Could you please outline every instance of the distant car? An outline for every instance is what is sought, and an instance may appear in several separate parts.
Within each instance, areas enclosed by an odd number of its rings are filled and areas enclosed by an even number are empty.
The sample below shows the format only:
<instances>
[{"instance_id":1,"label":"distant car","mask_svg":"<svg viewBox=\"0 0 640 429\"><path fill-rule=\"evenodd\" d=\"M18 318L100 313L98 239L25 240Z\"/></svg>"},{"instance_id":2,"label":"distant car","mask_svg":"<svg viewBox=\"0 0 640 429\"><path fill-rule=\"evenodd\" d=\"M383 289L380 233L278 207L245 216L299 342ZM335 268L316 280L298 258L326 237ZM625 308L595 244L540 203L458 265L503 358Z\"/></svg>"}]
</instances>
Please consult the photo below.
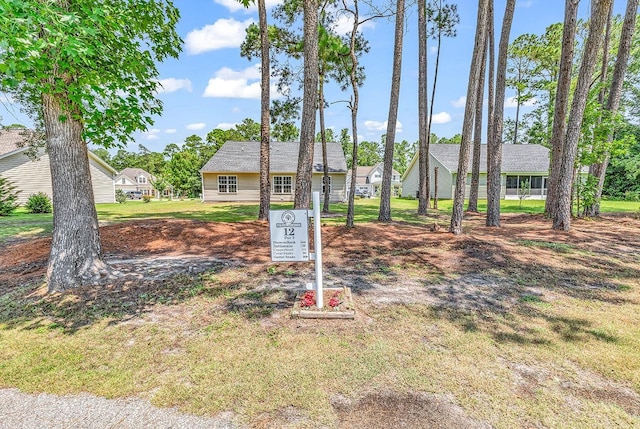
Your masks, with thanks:
<instances>
[{"instance_id":1,"label":"distant car","mask_svg":"<svg viewBox=\"0 0 640 429\"><path fill-rule=\"evenodd\" d=\"M142 199L142 192L140 191L127 191L126 194L128 199Z\"/></svg>"},{"instance_id":2,"label":"distant car","mask_svg":"<svg viewBox=\"0 0 640 429\"><path fill-rule=\"evenodd\" d=\"M358 196L364 198L369 198L370 196L368 190L356 189L355 194L355 196Z\"/></svg>"}]
</instances>

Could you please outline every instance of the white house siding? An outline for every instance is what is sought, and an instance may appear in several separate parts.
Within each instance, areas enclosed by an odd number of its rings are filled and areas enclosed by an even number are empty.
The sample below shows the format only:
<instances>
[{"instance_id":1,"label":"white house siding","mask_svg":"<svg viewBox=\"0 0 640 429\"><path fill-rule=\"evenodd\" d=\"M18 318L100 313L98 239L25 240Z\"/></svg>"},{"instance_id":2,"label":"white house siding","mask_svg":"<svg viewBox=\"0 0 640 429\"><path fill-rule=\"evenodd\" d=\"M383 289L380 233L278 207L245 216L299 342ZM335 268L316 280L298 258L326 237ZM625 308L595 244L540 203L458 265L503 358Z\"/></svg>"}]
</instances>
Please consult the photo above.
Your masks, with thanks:
<instances>
[{"instance_id":1,"label":"white house siding","mask_svg":"<svg viewBox=\"0 0 640 429\"><path fill-rule=\"evenodd\" d=\"M14 184L20 192L18 195L18 202L22 204L26 203L30 195L40 192L45 192L51 199L53 194L52 189L51 174L48 154L42 153L38 159L33 161L22 151L0 159L0 175L14 183ZM112 175L108 170L90 158L90 170L96 203L114 202L115 198Z\"/></svg>"},{"instance_id":2,"label":"white house siding","mask_svg":"<svg viewBox=\"0 0 640 429\"><path fill-rule=\"evenodd\" d=\"M259 201L259 175L254 173L202 173L203 185L203 201L218 202L230 202L253 201ZM218 176L237 176L237 193L222 193L218 192Z\"/></svg>"},{"instance_id":3,"label":"white house siding","mask_svg":"<svg viewBox=\"0 0 640 429\"><path fill-rule=\"evenodd\" d=\"M342 173L338 174L330 174L331 180L331 185L330 202L333 203L342 202L346 200L346 174ZM320 192L321 201L323 197L322 190L322 182L323 174L314 174L312 181L312 191L316 191Z\"/></svg>"},{"instance_id":4,"label":"white house siding","mask_svg":"<svg viewBox=\"0 0 640 429\"><path fill-rule=\"evenodd\" d=\"M0 175L12 182L20 192L18 194L18 203L22 204L26 203L30 195L43 192L52 197L52 190L51 175L48 155L44 154L37 161L33 161L22 151L0 159Z\"/></svg>"},{"instance_id":5,"label":"white house siding","mask_svg":"<svg viewBox=\"0 0 640 429\"><path fill-rule=\"evenodd\" d=\"M419 173L418 168L413 168L408 171L402 182L402 197L417 198L417 192L419 188Z\"/></svg>"},{"instance_id":6,"label":"white house siding","mask_svg":"<svg viewBox=\"0 0 640 429\"><path fill-rule=\"evenodd\" d=\"M260 198L259 179L259 174L255 173L203 173L203 201L208 202L258 202ZM346 181L346 174L342 173L340 174L332 174L332 192L330 196L330 202L340 202L344 200ZM218 192L218 176L237 176L237 193L222 193ZM294 194L274 194L272 191L270 200L273 202L292 202L294 199ZM321 191L322 174L313 174L312 191ZM295 187L295 174L279 173L271 174L270 180L273 187L273 176L288 176L292 177L292 192Z\"/></svg>"},{"instance_id":7,"label":"white house siding","mask_svg":"<svg viewBox=\"0 0 640 429\"><path fill-rule=\"evenodd\" d=\"M455 173L451 174L443 165L431 155L429 161L430 163L430 194L432 198L435 194L435 167L438 167L438 198L447 199L452 199L452 187L455 186ZM417 198L417 194L419 186L419 169L417 163L417 158L413 165L412 163L402 181L402 196Z\"/></svg>"},{"instance_id":8,"label":"white house siding","mask_svg":"<svg viewBox=\"0 0 640 429\"><path fill-rule=\"evenodd\" d=\"M90 171L95 202L96 203L111 203L115 202L115 190L112 173L102 165L94 160L90 157Z\"/></svg>"}]
</instances>

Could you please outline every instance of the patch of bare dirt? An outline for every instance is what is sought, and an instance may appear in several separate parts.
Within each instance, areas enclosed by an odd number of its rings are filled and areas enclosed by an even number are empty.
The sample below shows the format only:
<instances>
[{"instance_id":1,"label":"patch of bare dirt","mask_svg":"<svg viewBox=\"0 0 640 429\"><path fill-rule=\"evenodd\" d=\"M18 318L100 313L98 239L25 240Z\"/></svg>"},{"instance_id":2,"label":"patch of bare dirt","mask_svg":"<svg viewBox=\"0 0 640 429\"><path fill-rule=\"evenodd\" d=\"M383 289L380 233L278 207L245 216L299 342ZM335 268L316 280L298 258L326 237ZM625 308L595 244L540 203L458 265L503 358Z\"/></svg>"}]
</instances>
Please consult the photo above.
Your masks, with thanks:
<instances>
[{"instance_id":1,"label":"patch of bare dirt","mask_svg":"<svg viewBox=\"0 0 640 429\"><path fill-rule=\"evenodd\" d=\"M366 429L378 427L423 429L432 428L450 429L465 428L473 429L480 428L491 428L488 424L475 421L468 417L460 407L449 396L421 393L399 394L392 391L384 391L368 394L354 401L343 397L333 398L333 406L338 416L339 427L353 429Z\"/></svg>"}]
</instances>

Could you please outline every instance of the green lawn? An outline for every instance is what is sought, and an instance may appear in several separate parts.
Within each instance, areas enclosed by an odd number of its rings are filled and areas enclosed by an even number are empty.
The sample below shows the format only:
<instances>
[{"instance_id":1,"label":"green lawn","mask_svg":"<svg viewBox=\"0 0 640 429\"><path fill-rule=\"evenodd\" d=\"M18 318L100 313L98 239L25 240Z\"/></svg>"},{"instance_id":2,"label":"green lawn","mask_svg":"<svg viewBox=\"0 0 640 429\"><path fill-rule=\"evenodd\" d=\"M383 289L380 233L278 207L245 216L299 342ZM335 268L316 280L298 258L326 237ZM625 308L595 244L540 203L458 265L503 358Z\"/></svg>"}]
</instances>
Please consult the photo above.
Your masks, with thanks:
<instances>
[{"instance_id":1,"label":"green lawn","mask_svg":"<svg viewBox=\"0 0 640 429\"><path fill-rule=\"evenodd\" d=\"M134 219L153 218L165 218L194 219L206 221L233 222L253 220L257 218L259 205L250 203L234 203L218 204L202 203L198 200L167 200L159 201L155 200L149 203L138 201L129 201L124 204L98 204L97 209L100 222L116 222ZM52 231L52 215L28 214L23 207L10 216L0 217L0 243L12 239L45 235ZM432 215L426 218L416 216L417 200L410 199L392 198L392 216L394 220L412 223L432 223L434 219ZM502 200L501 209L503 213L522 213L539 214L544 212L544 201L534 200L523 200L521 208L519 200ZM355 200L355 223L376 221L378 215L379 199L372 198ZM601 212L640 212L640 203L621 201L602 201ZM324 224L343 224L346 220L347 204L332 204L330 212L343 215L322 219ZM452 207L452 200L440 200L438 204L438 211L431 210L431 215L437 212L437 218L442 222L448 222ZM275 209L289 208L292 204L275 204L271 207ZM481 200L478 205L481 212L486 211L486 200Z\"/></svg>"},{"instance_id":2,"label":"green lawn","mask_svg":"<svg viewBox=\"0 0 640 429\"><path fill-rule=\"evenodd\" d=\"M640 261L636 219L626 226L606 217L600 221L578 223L575 234L539 237L526 225L511 225L510 234L497 235L483 226L462 237L436 233L411 249L370 246L372 252L356 256L361 259L326 274L344 279L355 279L358 317L353 321L288 321L288 308L295 296L289 288L269 287L301 280L300 266L251 263L239 266L222 263L196 277L184 274L156 282L133 281L117 288L89 287L63 294L47 294L41 282L0 288L0 387L65 395L85 392L108 398L140 397L160 406L207 416L233 410L248 427L350 427L338 419L350 417L333 406L335 399L365 397L362 416L392 414L395 403L376 398L379 392L392 392L412 419L415 411L446 414L446 406L459 407L466 415L497 428L532 427L640 427ZM254 220L258 209L256 204L213 205L192 201L153 201L98 205L100 221L117 222L133 219L172 217L213 221ZM51 233L51 215L29 215L22 210L0 221L0 240ZM400 296L412 283L411 296L427 296L459 304L449 306L426 301L375 300L367 284ZM420 219L415 214L416 200L393 199L394 220L434 223L434 218ZM357 222L375 221L379 199L357 200ZM412 392L425 392L442 398L443 407L411 406ZM603 202L604 211L638 212L639 203ZM524 201L522 212L542 213L542 201ZM518 212L519 201L503 201L503 212ZM442 221L448 218L452 201L440 201ZM322 222L343 224L344 217L324 218ZM491 303L504 294L505 308ZM331 211L345 213L345 205L335 205ZM379 263L385 251L393 263ZM479 267L470 272L467 263L475 260ZM489 303L483 310L464 305ZM594 224L600 224L600 235L592 236ZM617 248L620 238L631 238ZM380 420L368 427L383 427Z\"/></svg>"}]
</instances>

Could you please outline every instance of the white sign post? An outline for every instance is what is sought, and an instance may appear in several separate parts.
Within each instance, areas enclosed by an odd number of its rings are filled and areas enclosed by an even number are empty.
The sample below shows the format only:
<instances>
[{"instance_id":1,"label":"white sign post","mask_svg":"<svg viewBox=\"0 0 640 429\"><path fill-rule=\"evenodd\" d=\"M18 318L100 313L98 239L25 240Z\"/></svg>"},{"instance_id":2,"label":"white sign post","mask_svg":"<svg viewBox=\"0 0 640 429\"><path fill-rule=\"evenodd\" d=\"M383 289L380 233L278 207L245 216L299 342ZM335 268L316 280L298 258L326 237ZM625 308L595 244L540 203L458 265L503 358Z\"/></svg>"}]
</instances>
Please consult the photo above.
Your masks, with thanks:
<instances>
[{"instance_id":1,"label":"white sign post","mask_svg":"<svg viewBox=\"0 0 640 429\"><path fill-rule=\"evenodd\" d=\"M319 193L316 190L313 194L313 208L314 230L315 263L316 283L316 305L319 309L323 309L323 283L322 260L321 231Z\"/></svg>"},{"instance_id":2,"label":"white sign post","mask_svg":"<svg viewBox=\"0 0 640 429\"><path fill-rule=\"evenodd\" d=\"M319 192L315 191L313 195L313 210L271 210L269 214L271 241L271 255L272 261L315 261L315 268L316 280L315 284L316 294L316 305L319 310L323 308L322 256ZM314 218L314 241L315 253L309 253L308 218Z\"/></svg>"}]
</instances>

